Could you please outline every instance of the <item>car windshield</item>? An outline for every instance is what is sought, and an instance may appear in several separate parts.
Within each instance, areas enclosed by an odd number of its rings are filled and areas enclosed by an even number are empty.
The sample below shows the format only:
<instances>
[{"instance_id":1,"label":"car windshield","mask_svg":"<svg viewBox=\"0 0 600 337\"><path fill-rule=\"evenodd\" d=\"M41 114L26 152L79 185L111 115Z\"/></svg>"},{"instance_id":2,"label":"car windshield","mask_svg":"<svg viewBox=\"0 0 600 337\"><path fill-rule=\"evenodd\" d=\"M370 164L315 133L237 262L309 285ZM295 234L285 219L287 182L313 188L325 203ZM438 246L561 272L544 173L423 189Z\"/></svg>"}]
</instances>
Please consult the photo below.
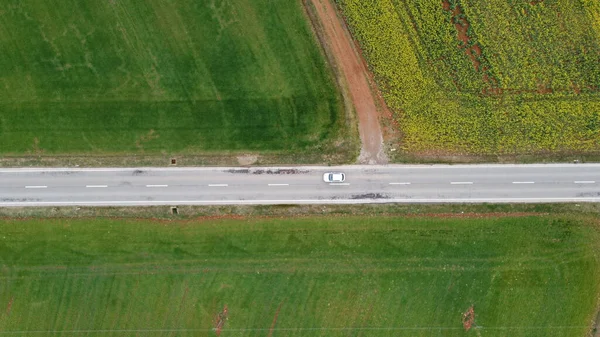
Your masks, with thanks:
<instances>
[{"instance_id":1,"label":"car windshield","mask_svg":"<svg viewBox=\"0 0 600 337\"><path fill-rule=\"evenodd\" d=\"M329 174L329 180L333 180L333 174Z\"/></svg>"}]
</instances>

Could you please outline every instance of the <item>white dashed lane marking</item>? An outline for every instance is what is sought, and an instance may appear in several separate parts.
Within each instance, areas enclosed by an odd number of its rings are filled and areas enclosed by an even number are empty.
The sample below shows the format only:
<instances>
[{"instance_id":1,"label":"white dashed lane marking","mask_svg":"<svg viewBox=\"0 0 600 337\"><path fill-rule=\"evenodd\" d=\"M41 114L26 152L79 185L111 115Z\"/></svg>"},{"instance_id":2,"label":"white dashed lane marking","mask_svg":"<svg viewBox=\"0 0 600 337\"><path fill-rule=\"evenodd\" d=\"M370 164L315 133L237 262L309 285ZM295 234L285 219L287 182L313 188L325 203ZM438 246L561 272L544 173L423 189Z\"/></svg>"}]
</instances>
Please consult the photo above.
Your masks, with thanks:
<instances>
[{"instance_id":1,"label":"white dashed lane marking","mask_svg":"<svg viewBox=\"0 0 600 337\"><path fill-rule=\"evenodd\" d=\"M472 182L452 182L449 184L456 185L470 185L474 183Z\"/></svg>"},{"instance_id":2,"label":"white dashed lane marking","mask_svg":"<svg viewBox=\"0 0 600 337\"><path fill-rule=\"evenodd\" d=\"M530 181L516 181L511 183L515 184L533 184L536 182Z\"/></svg>"},{"instance_id":3,"label":"white dashed lane marking","mask_svg":"<svg viewBox=\"0 0 600 337\"><path fill-rule=\"evenodd\" d=\"M348 183L330 183L331 186L347 186L351 184Z\"/></svg>"},{"instance_id":4,"label":"white dashed lane marking","mask_svg":"<svg viewBox=\"0 0 600 337\"><path fill-rule=\"evenodd\" d=\"M575 184L593 184L596 182L594 181L574 181Z\"/></svg>"},{"instance_id":5,"label":"white dashed lane marking","mask_svg":"<svg viewBox=\"0 0 600 337\"><path fill-rule=\"evenodd\" d=\"M33 186L25 186L25 188L30 189L40 189L47 188L47 186L43 185L37 185Z\"/></svg>"},{"instance_id":6,"label":"white dashed lane marking","mask_svg":"<svg viewBox=\"0 0 600 337\"><path fill-rule=\"evenodd\" d=\"M163 187L168 187L168 185L146 185L146 187L152 188Z\"/></svg>"},{"instance_id":7,"label":"white dashed lane marking","mask_svg":"<svg viewBox=\"0 0 600 337\"><path fill-rule=\"evenodd\" d=\"M105 188L109 186L106 185L86 185L86 188Z\"/></svg>"},{"instance_id":8,"label":"white dashed lane marking","mask_svg":"<svg viewBox=\"0 0 600 337\"><path fill-rule=\"evenodd\" d=\"M210 184L207 186L212 187L226 187L229 185L227 184Z\"/></svg>"},{"instance_id":9,"label":"white dashed lane marking","mask_svg":"<svg viewBox=\"0 0 600 337\"><path fill-rule=\"evenodd\" d=\"M409 185L412 183L408 182L392 182L388 184L392 185Z\"/></svg>"},{"instance_id":10,"label":"white dashed lane marking","mask_svg":"<svg viewBox=\"0 0 600 337\"><path fill-rule=\"evenodd\" d=\"M289 184L285 184L281 183L282 184L268 184L268 186L289 186Z\"/></svg>"}]
</instances>

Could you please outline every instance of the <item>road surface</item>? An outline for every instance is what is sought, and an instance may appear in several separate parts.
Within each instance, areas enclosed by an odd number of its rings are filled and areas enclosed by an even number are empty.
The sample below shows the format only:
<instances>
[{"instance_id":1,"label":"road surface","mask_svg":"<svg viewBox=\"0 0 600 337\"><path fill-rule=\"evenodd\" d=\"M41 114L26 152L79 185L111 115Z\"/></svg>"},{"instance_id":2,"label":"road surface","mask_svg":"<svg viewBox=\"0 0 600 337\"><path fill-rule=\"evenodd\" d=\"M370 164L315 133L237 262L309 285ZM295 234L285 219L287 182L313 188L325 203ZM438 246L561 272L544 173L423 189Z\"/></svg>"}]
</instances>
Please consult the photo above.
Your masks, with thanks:
<instances>
[{"instance_id":1,"label":"road surface","mask_svg":"<svg viewBox=\"0 0 600 337\"><path fill-rule=\"evenodd\" d=\"M485 203L566 202L600 202L600 164L536 164L532 165L401 165L320 167L194 168L138 168L48 169L44 168L0 169L0 207L21 206L56 206L79 205L83 206L172 205L271 204L348 204L371 203ZM346 182L339 184L323 183L322 174L329 171L340 171L346 173Z\"/></svg>"}]
</instances>

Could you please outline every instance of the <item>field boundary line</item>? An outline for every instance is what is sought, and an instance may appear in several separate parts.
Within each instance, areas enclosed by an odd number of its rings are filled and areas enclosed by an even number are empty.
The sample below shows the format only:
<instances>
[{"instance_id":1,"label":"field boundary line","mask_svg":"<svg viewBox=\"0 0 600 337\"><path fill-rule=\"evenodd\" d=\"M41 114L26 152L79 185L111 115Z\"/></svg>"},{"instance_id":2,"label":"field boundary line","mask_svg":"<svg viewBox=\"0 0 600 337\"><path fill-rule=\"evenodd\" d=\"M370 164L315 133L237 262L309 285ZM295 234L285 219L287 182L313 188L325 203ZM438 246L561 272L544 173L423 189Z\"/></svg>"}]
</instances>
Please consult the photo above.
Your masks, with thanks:
<instances>
[{"instance_id":1,"label":"field boundary line","mask_svg":"<svg viewBox=\"0 0 600 337\"><path fill-rule=\"evenodd\" d=\"M220 171L250 169L269 169L273 170L294 168L300 170L320 170L343 169L409 169L413 168L424 169L448 169L471 168L578 168L583 167L596 168L600 168L600 163L584 163L580 164L562 163L551 163L547 164L398 164L376 165L366 165L362 164L354 165L334 165L330 166L316 165L302 165L298 166L290 165L280 165L258 166L247 167L239 166L222 166L216 167L199 166L177 167L154 167L150 166L140 167L133 166L127 167L67 168L69 167L47 167L33 168L29 167L11 168L0 168L0 173L29 173L52 172L126 172L138 170L162 172L195 171Z\"/></svg>"}]
</instances>

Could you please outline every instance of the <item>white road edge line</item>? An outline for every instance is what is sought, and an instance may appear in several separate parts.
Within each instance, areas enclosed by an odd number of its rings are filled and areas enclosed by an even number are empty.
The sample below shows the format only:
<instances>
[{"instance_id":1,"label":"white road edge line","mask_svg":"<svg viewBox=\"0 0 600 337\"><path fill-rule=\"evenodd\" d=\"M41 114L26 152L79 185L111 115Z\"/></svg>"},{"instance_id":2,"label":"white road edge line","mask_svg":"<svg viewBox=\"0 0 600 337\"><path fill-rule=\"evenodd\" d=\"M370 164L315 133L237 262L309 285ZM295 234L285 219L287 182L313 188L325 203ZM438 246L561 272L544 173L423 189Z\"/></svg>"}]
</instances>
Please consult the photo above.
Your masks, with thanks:
<instances>
[{"instance_id":1,"label":"white road edge line","mask_svg":"<svg viewBox=\"0 0 600 337\"><path fill-rule=\"evenodd\" d=\"M412 183L408 182L393 182L388 184L392 185L409 185Z\"/></svg>"},{"instance_id":2,"label":"white road edge line","mask_svg":"<svg viewBox=\"0 0 600 337\"><path fill-rule=\"evenodd\" d=\"M594 181L574 181L575 184L593 184L596 182Z\"/></svg>"},{"instance_id":3,"label":"white road edge line","mask_svg":"<svg viewBox=\"0 0 600 337\"><path fill-rule=\"evenodd\" d=\"M289 184L281 183L276 183L272 184L268 184L268 186L289 186Z\"/></svg>"},{"instance_id":4,"label":"white road edge line","mask_svg":"<svg viewBox=\"0 0 600 337\"><path fill-rule=\"evenodd\" d=\"M109 186L106 185L86 185L86 188L105 188Z\"/></svg>"},{"instance_id":5,"label":"white road edge line","mask_svg":"<svg viewBox=\"0 0 600 337\"><path fill-rule=\"evenodd\" d=\"M335 186L347 186L351 184L347 183L331 183L328 185Z\"/></svg>"},{"instance_id":6,"label":"white road edge line","mask_svg":"<svg viewBox=\"0 0 600 337\"><path fill-rule=\"evenodd\" d=\"M207 186L212 187L228 187L228 184L210 184Z\"/></svg>"},{"instance_id":7,"label":"white road edge line","mask_svg":"<svg viewBox=\"0 0 600 337\"><path fill-rule=\"evenodd\" d=\"M152 188L159 187L168 187L168 185L146 185L146 187Z\"/></svg>"},{"instance_id":8,"label":"white road edge line","mask_svg":"<svg viewBox=\"0 0 600 337\"><path fill-rule=\"evenodd\" d=\"M514 182L511 183L515 184L533 184L536 182L530 181L518 181Z\"/></svg>"},{"instance_id":9,"label":"white road edge line","mask_svg":"<svg viewBox=\"0 0 600 337\"><path fill-rule=\"evenodd\" d=\"M403 199L351 199L321 200L315 199L283 200L205 200L144 200L134 201L130 200L112 201L43 201L21 202L0 202L0 207L46 206L75 205L105 206L122 205L215 205L252 204L364 204L387 203L450 203L488 203L492 202L501 203L512 203L516 202L533 203L562 202L600 202L600 197L572 197L524 198L475 198L471 199L467 198L431 199L413 199L409 198Z\"/></svg>"},{"instance_id":10,"label":"white road edge line","mask_svg":"<svg viewBox=\"0 0 600 337\"><path fill-rule=\"evenodd\" d=\"M472 182L452 182L449 184L456 185L470 185L474 183Z\"/></svg>"},{"instance_id":11,"label":"white road edge line","mask_svg":"<svg viewBox=\"0 0 600 337\"><path fill-rule=\"evenodd\" d=\"M26 189L40 189L47 188L47 186L38 185L36 186L25 186Z\"/></svg>"}]
</instances>

